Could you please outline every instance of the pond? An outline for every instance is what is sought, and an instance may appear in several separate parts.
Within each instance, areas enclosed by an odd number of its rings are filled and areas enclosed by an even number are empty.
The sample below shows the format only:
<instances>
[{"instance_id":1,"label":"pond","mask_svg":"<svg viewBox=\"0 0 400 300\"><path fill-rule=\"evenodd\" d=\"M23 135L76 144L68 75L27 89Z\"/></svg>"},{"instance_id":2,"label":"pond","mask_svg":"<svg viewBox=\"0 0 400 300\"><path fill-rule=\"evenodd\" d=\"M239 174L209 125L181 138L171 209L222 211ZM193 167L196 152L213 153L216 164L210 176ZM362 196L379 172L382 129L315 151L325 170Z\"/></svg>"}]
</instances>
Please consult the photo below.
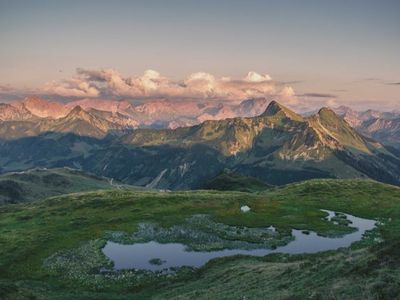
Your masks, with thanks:
<instances>
[{"instance_id":1,"label":"pond","mask_svg":"<svg viewBox=\"0 0 400 300\"><path fill-rule=\"evenodd\" d=\"M273 249L259 248L261 249L227 249L212 251L197 251L189 250L186 245L179 243L160 243L153 241L143 243L125 244L108 241L102 251L114 264L114 270L131 269L139 269L155 271L185 266L194 267L200 267L206 264L210 260L214 258L238 255L243 255L264 256L273 253L285 253L290 254L313 253L329 250L334 250L343 247L348 247L354 242L361 240L365 232L371 230L375 227L376 221L360 218L347 214L341 214L351 227L358 229L349 234L339 237L326 237L320 236L311 231L292 230L293 240L287 244ZM322 210L328 214L328 220L332 222L336 213L326 210Z\"/></svg>"}]
</instances>

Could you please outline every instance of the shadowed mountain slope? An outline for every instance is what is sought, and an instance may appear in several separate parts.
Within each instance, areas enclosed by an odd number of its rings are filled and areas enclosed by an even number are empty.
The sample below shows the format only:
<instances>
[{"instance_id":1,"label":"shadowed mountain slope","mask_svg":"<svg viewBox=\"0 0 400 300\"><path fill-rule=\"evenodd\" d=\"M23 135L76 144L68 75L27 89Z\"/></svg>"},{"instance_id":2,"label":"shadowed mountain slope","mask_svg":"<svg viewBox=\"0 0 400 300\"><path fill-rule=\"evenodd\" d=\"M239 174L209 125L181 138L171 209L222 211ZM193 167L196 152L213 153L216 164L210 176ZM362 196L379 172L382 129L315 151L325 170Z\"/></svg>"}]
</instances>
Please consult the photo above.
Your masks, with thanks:
<instances>
[{"instance_id":1,"label":"shadowed mountain slope","mask_svg":"<svg viewBox=\"0 0 400 300\"><path fill-rule=\"evenodd\" d=\"M206 121L198 125L173 129L139 129L129 132L123 132L125 127L108 121L106 113L95 111L85 111L78 106L65 117L40 123L40 135L12 140L3 140L0 147L0 167L2 172L21 170L38 166L47 168L66 166L79 168L101 175L118 179L126 183L157 188L178 189L199 188L226 168L243 175L257 178L262 181L273 185L314 178L360 178L367 177L394 184L400 184L400 161L397 156L375 141L360 134L330 109L324 108L314 115L306 118L299 115L273 100L260 116L248 118L234 118L222 120ZM0 126L0 134L10 127L4 126ZM120 134L109 135L111 129ZM27 130L33 131L36 127L27 126Z\"/></svg>"},{"instance_id":2,"label":"shadowed mountain slope","mask_svg":"<svg viewBox=\"0 0 400 300\"><path fill-rule=\"evenodd\" d=\"M120 187L117 183L114 183L108 179L99 177L77 170L65 168L57 169L33 169L25 171L4 174L0 176L0 204L25 202L43 199L52 196L77 192L90 191L104 189L111 189Z\"/></svg>"}]
</instances>

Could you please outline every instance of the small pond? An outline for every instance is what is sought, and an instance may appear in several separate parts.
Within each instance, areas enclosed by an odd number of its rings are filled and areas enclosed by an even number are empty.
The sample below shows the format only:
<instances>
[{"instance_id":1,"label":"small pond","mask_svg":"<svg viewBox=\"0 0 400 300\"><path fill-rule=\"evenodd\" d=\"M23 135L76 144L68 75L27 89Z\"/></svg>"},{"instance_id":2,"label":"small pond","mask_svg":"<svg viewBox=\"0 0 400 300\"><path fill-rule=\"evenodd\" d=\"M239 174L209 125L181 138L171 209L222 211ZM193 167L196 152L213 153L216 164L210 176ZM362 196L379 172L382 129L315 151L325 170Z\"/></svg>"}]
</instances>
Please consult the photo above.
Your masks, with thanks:
<instances>
[{"instance_id":1,"label":"small pond","mask_svg":"<svg viewBox=\"0 0 400 300\"><path fill-rule=\"evenodd\" d=\"M129 269L141 269L145 270L156 271L177 267L187 266L192 267L201 267L209 261L214 258L238 255L243 255L264 256L273 253L285 253L290 254L313 253L329 250L334 250L343 247L348 247L354 242L361 240L366 231L371 230L375 227L376 221L360 218L347 214L343 214L350 223L349 226L358 229L350 234L335 238L319 236L314 232L303 231L293 229L292 233L294 240L283 246L272 249L261 248L259 249L227 249L212 251L197 251L189 250L186 245L179 243L159 243L155 241L145 242L147 243L122 244L108 241L102 251L114 264L114 270ZM326 210L322 210L328 214L327 220L330 220L336 213Z\"/></svg>"}]
</instances>

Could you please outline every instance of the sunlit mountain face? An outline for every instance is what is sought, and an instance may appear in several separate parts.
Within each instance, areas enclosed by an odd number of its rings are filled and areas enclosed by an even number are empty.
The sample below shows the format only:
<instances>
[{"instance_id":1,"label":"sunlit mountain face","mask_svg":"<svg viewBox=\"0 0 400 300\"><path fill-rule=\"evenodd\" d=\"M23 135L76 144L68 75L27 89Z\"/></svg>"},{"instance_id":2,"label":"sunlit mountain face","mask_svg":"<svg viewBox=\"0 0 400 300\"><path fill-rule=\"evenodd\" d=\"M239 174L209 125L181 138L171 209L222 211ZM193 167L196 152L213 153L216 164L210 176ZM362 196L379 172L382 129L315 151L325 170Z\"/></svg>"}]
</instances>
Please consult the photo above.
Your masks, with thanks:
<instances>
[{"instance_id":1,"label":"sunlit mountain face","mask_svg":"<svg viewBox=\"0 0 400 300\"><path fill-rule=\"evenodd\" d=\"M65 104L58 102L47 100L34 96L30 96L21 101L16 101L9 103L4 103L0 108L0 121L15 121L31 119L60 119L66 117L74 108L79 106L85 111L100 115L101 114L109 120L113 121L130 128L144 127L173 128L198 124L207 120L218 120L236 117L249 117L259 115L264 111L271 99L267 98L256 98L246 99L236 102L217 101L204 100L206 101L190 100L185 101L164 99L148 100L144 103L122 100L113 100L87 99L72 101Z\"/></svg>"},{"instance_id":2,"label":"sunlit mountain face","mask_svg":"<svg viewBox=\"0 0 400 300\"><path fill-rule=\"evenodd\" d=\"M66 103L44 99L36 96L29 96L22 100L0 104L0 122L4 122L2 132L8 132L13 137L37 134L50 129L54 130L56 125L70 119L79 111L78 118L97 120L102 120L103 124L96 135L105 136L109 130L131 130L139 128L152 128L157 129L167 128L171 129L196 125L208 120L221 120L240 117L254 117L263 113L269 103L274 100L270 97L244 99L243 101L193 100L148 99L144 102L140 101L93 99L85 99L70 101ZM375 110L358 111L345 106L331 107L338 115L359 132L388 146L399 147L400 143L399 123L400 113L394 110L386 112ZM25 121L26 130L14 130L13 134L7 129L10 121ZM306 112L301 115L307 116L315 114ZM15 129L16 124L12 124ZM28 122L32 122L33 126Z\"/></svg>"},{"instance_id":3,"label":"sunlit mountain face","mask_svg":"<svg viewBox=\"0 0 400 300\"><path fill-rule=\"evenodd\" d=\"M230 107L231 116L218 115L221 110L226 110L225 106L216 106L213 118L203 120L191 118L192 126L184 126L178 123L188 119L175 113L179 110L170 102L157 102L153 104L159 109L143 109L143 105L136 106L125 102L119 106L111 102L111 106L105 106L103 101L81 101L64 105L49 102L36 98L28 98L21 102L3 105L5 119L0 123L1 153L3 159L0 167L3 172L24 170L33 167L74 167L119 180L126 183L151 187L174 189L201 188L211 178L226 169L259 179L268 184L278 185L311 178L370 178L394 184L400 184L400 163L396 150L364 135L331 109L323 108L310 116L303 116L274 101L267 103L266 99L249 99ZM161 110L170 112L173 119L157 119ZM56 118L37 116L54 115L53 110L65 114ZM204 114L204 107L185 104L194 109ZM106 111L93 108L98 103ZM171 129L172 122L181 126ZM394 134L389 134L393 140L399 141ZM150 121L146 123L145 115Z\"/></svg>"}]
</instances>

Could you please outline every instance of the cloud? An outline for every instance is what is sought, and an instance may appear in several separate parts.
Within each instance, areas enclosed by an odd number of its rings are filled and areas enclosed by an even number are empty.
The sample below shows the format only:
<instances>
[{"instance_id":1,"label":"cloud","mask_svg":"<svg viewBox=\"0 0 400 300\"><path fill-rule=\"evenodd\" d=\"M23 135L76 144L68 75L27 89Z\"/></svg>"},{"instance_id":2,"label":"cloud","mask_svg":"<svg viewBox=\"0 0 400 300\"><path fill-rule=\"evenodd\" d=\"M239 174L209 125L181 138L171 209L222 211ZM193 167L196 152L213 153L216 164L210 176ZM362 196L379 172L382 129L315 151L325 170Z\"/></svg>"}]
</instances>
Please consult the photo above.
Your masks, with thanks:
<instances>
[{"instance_id":1,"label":"cloud","mask_svg":"<svg viewBox=\"0 0 400 300\"><path fill-rule=\"evenodd\" d=\"M269 76L270 75L264 74L264 75L256 73L251 71L252 72L248 72L247 76L245 78L246 81L249 82L260 82L269 81L273 79Z\"/></svg>"},{"instance_id":2,"label":"cloud","mask_svg":"<svg viewBox=\"0 0 400 300\"><path fill-rule=\"evenodd\" d=\"M380 78L376 78L372 77L373 78L365 78L361 81L370 81L375 82L386 85L400 85L400 82L392 80L393 81L385 80Z\"/></svg>"},{"instance_id":3,"label":"cloud","mask_svg":"<svg viewBox=\"0 0 400 300\"><path fill-rule=\"evenodd\" d=\"M59 96L66 97L97 97L100 95L100 91L96 87L92 85L88 82L78 77L70 79L59 81L51 81L45 84L43 91L47 93L52 94Z\"/></svg>"},{"instance_id":4,"label":"cloud","mask_svg":"<svg viewBox=\"0 0 400 300\"><path fill-rule=\"evenodd\" d=\"M9 85L0 85L0 102L5 102L5 103L23 99L25 97L27 93L31 94L35 92L35 90L29 89L21 89L15 88Z\"/></svg>"},{"instance_id":5,"label":"cloud","mask_svg":"<svg viewBox=\"0 0 400 300\"><path fill-rule=\"evenodd\" d=\"M294 103L297 101L295 93L291 87L283 83L276 82L267 74L261 74L254 72L250 72L241 79L236 79L229 77L222 77L218 78L209 73L203 72L192 73L186 78L182 80L172 80L163 76L159 72L152 70L146 70L142 75L125 77L117 71L113 69L89 70L78 68L76 74L73 78L59 81L53 81L46 83L43 89L45 93L66 97L79 97L83 98L112 97L139 99L153 98L188 99L186 98L206 100L213 99L234 101L249 98L274 96L280 98L280 101Z\"/></svg>"},{"instance_id":6,"label":"cloud","mask_svg":"<svg viewBox=\"0 0 400 300\"><path fill-rule=\"evenodd\" d=\"M339 106L340 102L337 95L327 93L311 92L300 94L296 95L298 100L296 104L291 106L296 109L300 112L306 112L312 109L323 107L334 107Z\"/></svg>"},{"instance_id":7,"label":"cloud","mask_svg":"<svg viewBox=\"0 0 400 300\"><path fill-rule=\"evenodd\" d=\"M362 81L381 81L382 79L375 77L371 77L367 78L363 78Z\"/></svg>"},{"instance_id":8,"label":"cloud","mask_svg":"<svg viewBox=\"0 0 400 300\"><path fill-rule=\"evenodd\" d=\"M320 93L305 93L297 96L301 97L305 97L320 98L336 98L337 96L332 94Z\"/></svg>"},{"instance_id":9,"label":"cloud","mask_svg":"<svg viewBox=\"0 0 400 300\"><path fill-rule=\"evenodd\" d=\"M0 93L12 91L13 89L11 86L7 85L0 85Z\"/></svg>"}]
</instances>

